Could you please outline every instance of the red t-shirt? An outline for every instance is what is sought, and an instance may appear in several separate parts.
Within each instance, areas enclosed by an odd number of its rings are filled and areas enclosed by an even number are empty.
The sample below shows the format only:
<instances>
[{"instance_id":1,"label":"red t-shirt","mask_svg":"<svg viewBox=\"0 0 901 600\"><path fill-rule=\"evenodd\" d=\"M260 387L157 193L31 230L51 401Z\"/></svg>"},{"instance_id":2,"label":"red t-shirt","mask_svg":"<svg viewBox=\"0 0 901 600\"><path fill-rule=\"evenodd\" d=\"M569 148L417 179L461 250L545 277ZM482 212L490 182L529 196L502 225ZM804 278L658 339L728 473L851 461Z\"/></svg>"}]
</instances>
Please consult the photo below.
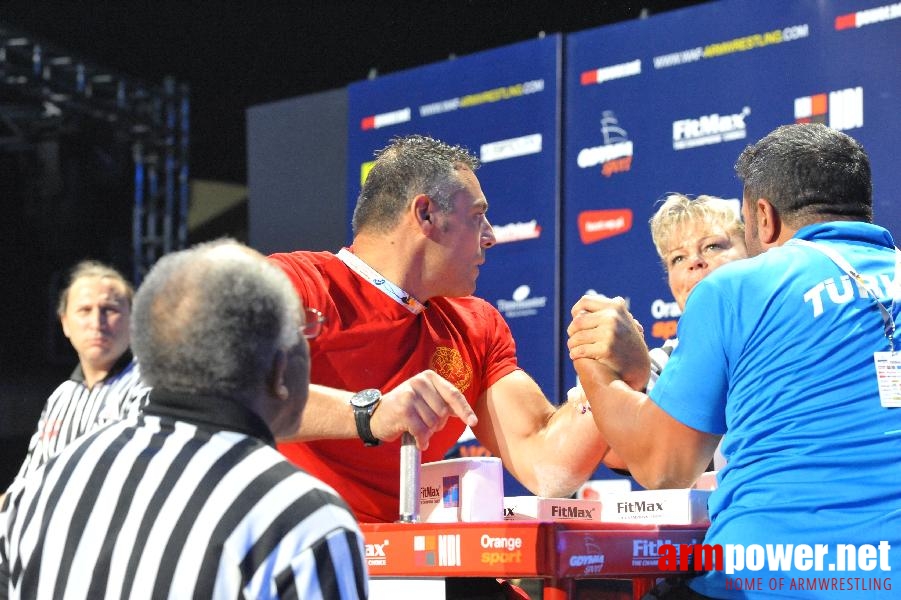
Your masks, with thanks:
<instances>
[{"instance_id":1,"label":"red t-shirt","mask_svg":"<svg viewBox=\"0 0 901 600\"><path fill-rule=\"evenodd\" d=\"M327 319L322 333L310 342L312 383L353 391L374 387L385 393L422 370L432 369L453 383L473 406L493 383L518 368L512 334L496 308L478 297L432 298L424 311L416 315L348 267L332 253L301 251L270 256L288 275L299 294L303 305L321 310ZM400 440L367 449L358 438L279 444L280 451L295 464L332 486L348 503L361 522L390 522L398 519ZM422 462L441 461L466 427L460 419L450 418L444 429L434 434L427 450L422 453Z\"/></svg>"}]
</instances>

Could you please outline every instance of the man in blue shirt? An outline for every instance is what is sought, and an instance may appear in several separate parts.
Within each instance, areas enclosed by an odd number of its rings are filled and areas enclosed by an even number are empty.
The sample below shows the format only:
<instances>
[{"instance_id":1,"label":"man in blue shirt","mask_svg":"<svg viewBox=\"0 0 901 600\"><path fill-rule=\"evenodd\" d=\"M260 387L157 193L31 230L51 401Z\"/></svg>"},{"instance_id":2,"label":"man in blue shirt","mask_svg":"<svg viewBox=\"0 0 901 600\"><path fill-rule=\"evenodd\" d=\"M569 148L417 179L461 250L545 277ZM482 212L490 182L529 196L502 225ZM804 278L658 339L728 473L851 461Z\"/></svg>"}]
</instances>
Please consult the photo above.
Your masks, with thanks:
<instances>
[{"instance_id":1,"label":"man in blue shirt","mask_svg":"<svg viewBox=\"0 0 901 600\"><path fill-rule=\"evenodd\" d=\"M743 183L743 216L750 259L722 266L692 289L678 327L679 345L649 397L626 387L604 361L611 331L619 335L608 351L614 353L643 342L622 301L583 297L574 307L569 347L600 430L640 483L651 488L687 488L703 471L722 436L726 462L708 506L712 522L704 543L721 549L725 565L695 578L672 598L849 597L848 592L892 596L892 567L901 569L901 351L901 343L894 339L894 323L901 309L900 255L888 230L872 224L872 189L869 160L861 145L847 135L818 124L782 126L742 153L735 168Z\"/></svg>"}]
</instances>

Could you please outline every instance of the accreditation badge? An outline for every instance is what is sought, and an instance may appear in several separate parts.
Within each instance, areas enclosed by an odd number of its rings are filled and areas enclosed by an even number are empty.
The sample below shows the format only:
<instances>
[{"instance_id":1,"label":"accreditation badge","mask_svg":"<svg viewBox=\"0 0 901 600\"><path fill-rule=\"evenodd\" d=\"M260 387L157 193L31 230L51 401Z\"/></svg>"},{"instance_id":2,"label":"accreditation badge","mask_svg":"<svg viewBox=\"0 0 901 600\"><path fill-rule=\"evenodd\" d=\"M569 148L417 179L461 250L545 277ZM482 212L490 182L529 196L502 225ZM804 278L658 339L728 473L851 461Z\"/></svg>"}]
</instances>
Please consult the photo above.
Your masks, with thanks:
<instances>
[{"instance_id":1,"label":"accreditation badge","mask_svg":"<svg viewBox=\"0 0 901 600\"><path fill-rule=\"evenodd\" d=\"M901 352L874 352L877 381L881 406L888 408L901 408Z\"/></svg>"}]
</instances>

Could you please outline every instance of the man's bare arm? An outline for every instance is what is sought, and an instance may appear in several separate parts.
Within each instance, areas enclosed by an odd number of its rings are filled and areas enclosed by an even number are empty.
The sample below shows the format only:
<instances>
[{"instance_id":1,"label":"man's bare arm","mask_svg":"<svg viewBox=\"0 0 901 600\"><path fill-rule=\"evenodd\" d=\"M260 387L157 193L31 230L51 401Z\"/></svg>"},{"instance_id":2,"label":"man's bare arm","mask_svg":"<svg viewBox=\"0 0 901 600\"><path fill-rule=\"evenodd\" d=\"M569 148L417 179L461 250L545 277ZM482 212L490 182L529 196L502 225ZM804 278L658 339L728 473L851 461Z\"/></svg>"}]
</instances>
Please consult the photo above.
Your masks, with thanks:
<instances>
[{"instance_id":1,"label":"man's bare arm","mask_svg":"<svg viewBox=\"0 0 901 600\"><path fill-rule=\"evenodd\" d=\"M595 425L586 405L575 401L566 403L557 408L548 401L536 383L523 371L514 371L493 384L480 400L477 411L479 423L473 430L478 440L496 456L500 457L508 471L536 495L548 497L563 497L571 495L595 470L609 448Z\"/></svg>"},{"instance_id":2,"label":"man's bare arm","mask_svg":"<svg viewBox=\"0 0 901 600\"><path fill-rule=\"evenodd\" d=\"M464 395L453 385L433 371L423 371L391 390L383 392L382 399L372 416L370 426L374 436L383 441L392 441L405 432L411 432L421 449L425 449L432 434L443 428L449 418L458 417L471 427L477 424L476 414L468 404ZM316 439L350 439L358 437L354 416L349 400L353 392L312 384L300 428L295 436L279 441L304 441Z\"/></svg>"}]
</instances>

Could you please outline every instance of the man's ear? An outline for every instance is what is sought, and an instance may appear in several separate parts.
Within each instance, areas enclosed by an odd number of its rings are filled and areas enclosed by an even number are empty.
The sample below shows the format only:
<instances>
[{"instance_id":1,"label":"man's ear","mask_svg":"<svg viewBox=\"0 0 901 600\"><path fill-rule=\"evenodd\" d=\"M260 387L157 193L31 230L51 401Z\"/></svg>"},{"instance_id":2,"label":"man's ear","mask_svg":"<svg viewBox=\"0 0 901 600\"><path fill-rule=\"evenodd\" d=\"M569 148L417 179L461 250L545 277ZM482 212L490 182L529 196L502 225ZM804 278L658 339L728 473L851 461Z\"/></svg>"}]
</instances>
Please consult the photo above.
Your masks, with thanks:
<instances>
[{"instance_id":1,"label":"man's ear","mask_svg":"<svg viewBox=\"0 0 901 600\"><path fill-rule=\"evenodd\" d=\"M274 357L266 380L267 390L271 396L283 401L289 400L289 391L285 379L288 361L287 354L284 350L278 350Z\"/></svg>"},{"instance_id":2,"label":"man's ear","mask_svg":"<svg viewBox=\"0 0 901 600\"><path fill-rule=\"evenodd\" d=\"M429 227L433 225L432 216L433 203L430 197L426 194L420 194L413 198L411 205L411 209L414 214L414 218L417 224L421 227Z\"/></svg>"},{"instance_id":3,"label":"man's ear","mask_svg":"<svg viewBox=\"0 0 901 600\"><path fill-rule=\"evenodd\" d=\"M781 220L776 210L768 199L764 198L759 198L755 204L755 208L757 220L758 235L761 243L765 245L772 245L778 242L782 227Z\"/></svg>"}]
</instances>

